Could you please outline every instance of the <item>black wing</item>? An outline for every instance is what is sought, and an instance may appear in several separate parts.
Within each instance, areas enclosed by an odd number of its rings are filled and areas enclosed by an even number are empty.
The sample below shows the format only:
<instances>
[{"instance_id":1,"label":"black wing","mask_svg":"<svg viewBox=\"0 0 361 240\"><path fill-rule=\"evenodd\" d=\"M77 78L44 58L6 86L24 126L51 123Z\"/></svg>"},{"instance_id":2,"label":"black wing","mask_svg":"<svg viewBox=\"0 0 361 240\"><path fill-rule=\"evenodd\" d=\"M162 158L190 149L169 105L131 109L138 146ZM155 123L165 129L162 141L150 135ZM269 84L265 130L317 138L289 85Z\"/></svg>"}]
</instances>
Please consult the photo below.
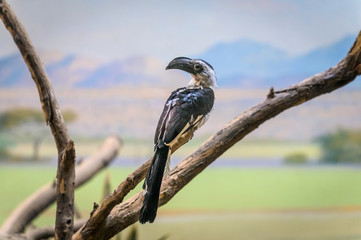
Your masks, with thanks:
<instances>
[{"instance_id":1,"label":"black wing","mask_svg":"<svg viewBox=\"0 0 361 240\"><path fill-rule=\"evenodd\" d=\"M202 117L210 112L213 106L214 100L214 91L210 88L194 88L190 89L186 88L180 88L175 90L168 99L164 107L163 111L159 120L154 139L155 146L161 142L169 143L177 137L188 124L192 125L197 118L201 116Z\"/></svg>"}]
</instances>

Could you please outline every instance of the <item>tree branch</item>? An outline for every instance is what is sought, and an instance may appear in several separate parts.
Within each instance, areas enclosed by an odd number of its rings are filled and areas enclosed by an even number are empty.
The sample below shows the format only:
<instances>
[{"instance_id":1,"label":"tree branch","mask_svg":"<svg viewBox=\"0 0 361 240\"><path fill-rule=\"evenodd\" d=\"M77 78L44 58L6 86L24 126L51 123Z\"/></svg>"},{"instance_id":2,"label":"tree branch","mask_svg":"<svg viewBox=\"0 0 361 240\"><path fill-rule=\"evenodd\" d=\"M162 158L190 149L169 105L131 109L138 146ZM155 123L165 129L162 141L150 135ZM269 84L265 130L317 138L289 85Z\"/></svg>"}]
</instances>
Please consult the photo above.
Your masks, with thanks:
<instances>
[{"instance_id":1,"label":"tree branch","mask_svg":"<svg viewBox=\"0 0 361 240\"><path fill-rule=\"evenodd\" d=\"M0 239L3 240L32 240L34 239L29 239L28 237L23 234L4 234L0 233Z\"/></svg>"},{"instance_id":2,"label":"tree branch","mask_svg":"<svg viewBox=\"0 0 361 240\"><path fill-rule=\"evenodd\" d=\"M53 227L46 227L33 229L28 231L25 234L21 235L27 238L25 239L37 240L46 239L51 237L54 236L54 232L55 226L51 226ZM72 230L76 231L79 230L82 225L86 223L87 219L79 219L74 222L74 229ZM0 238L1 240L1 235Z\"/></svg>"},{"instance_id":3,"label":"tree branch","mask_svg":"<svg viewBox=\"0 0 361 240\"><path fill-rule=\"evenodd\" d=\"M75 154L74 143L70 140L61 160L60 164L62 171L60 171L60 175L57 178L59 182L57 190L58 201L58 205L65 206L67 204L74 203L74 196L75 174ZM60 208L58 207L55 228L57 230L55 233L55 239L71 239L73 232L74 210L74 204L69 206ZM66 222L66 225L61 223ZM62 202L59 204L59 200Z\"/></svg>"},{"instance_id":4,"label":"tree branch","mask_svg":"<svg viewBox=\"0 0 361 240\"><path fill-rule=\"evenodd\" d=\"M0 239L3 240L39 240L51 238L55 233L55 226L50 226L52 227L46 227L31 229L25 233L19 234L1 234L0 232ZM87 219L79 219L74 222L74 225L73 230L75 231L79 230L82 225L86 223Z\"/></svg>"},{"instance_id":5,"label":"tree branch","mask_svg":"<svg viewBox=\"0 0 361 240\"><path fill-rule=\"evenodd\" d=\"M322 73L318 74L288 88L280 91L272 91L264 101L248 110L236 118L201 145L201 146L173 169L168 177L163 181L160 198L160 205L166 204L171 198L195 177L228 149L263 123L289 108L296 106L320 95L330 92L347 84L355 79L357 75L361 75L361 31L354 44L348 53L346 57L335 66ZM101 214L101 211L95 211L89 221L73 236L73 240L90 239L108 239L138 220L139 214L143 199L142 192L140 192L122 204L115 206L110 213L104 212L105 216L100 217L105 220L101 222L91 222L97 218L93 215ZM117 192L126 191L129 185L134 185L133 179L137 180L144 178L144 172L139 170L147 167L147 162L125 180L129 184L119 185Z\"/></svg>"},{"instance_id":6,"label":"tree branch","mask_svg":"<svg viewBox=\"0 0 361 240\"><path fill-rule=\"evenodd\" d=\"M115 191L107 196L103 201L100 206L97 206L93 211L89 219L86 223L81 229L82 233L81 234L85 236L89 236L96 232L99 227L105 223L105 219L109 214L112 209L118 204L122 202L125 196L139 184L144 178L151 163L152 156L148 161L144 163L137 169L132 173L119 185ZM174 145L172 149L172 153L173 153L193 137L194 130L190 130L184 136L180 137Z\"/></svg>"},{"instance_id":7,"label":"tree branch","mask_svg":"<svg viewBox=\"0 0 361 240\"><path fill-rule=\"evenodd\" d=\"M24 231L26 226L44 210L52 204L56 199L56 192L55 183L52 182L45 185L38 190L22 202L10 215L5 221L0 230L1 233L20 233ZM75 168L76 173L75 184L75 188L80 186L89 180L101 170L110 164L117 155L119 149L123 146L121 141L117 136L113 135L105 140L103 144L97 152L91 156L85 159Z\"/></svg>"},{"instance_id":8,"label":"tree branch","mask_svg":"<svg viewBox=\"0 0 361 240\"><path fill-rule=\"evenodd\" d=\"M0 17L13 38L21 53L23 58L29 69L32 77L38 89L40 99L46 122L50 127L55 140L58 152L58 166L57 177L66 176L70 177L74 175L74 163L71 169L66 169L71 173L67 175L62 167L66 167L67 164L62 165L61 162L64 153L69 143L69 139L67 129L65 125L64 120L57 102L53 88L43 66L42 66L41 61L24 28L9 5L6 0L0 0ZM72 184L67 185L67 191L63 193L68 196L64 197L63 194L58 195L57 202L57 212L56 225L58 230L68 229L72 229L73 221L69 223L69 219L73 219L74 210L68 211L69 207L73 209L74 203L74 189ZM73 158L72 160L66 162L75 162L75 153L68 156ZM62 192L61 189L59 178L57 184L58 192ZM61 232L56 231L57 235L61 235ZM74 181L70 179L65 181L67 182ZM68 232L72 233L72 230ZM71 239L69 237L65 239Z\"/></svg>"}]
</instances>

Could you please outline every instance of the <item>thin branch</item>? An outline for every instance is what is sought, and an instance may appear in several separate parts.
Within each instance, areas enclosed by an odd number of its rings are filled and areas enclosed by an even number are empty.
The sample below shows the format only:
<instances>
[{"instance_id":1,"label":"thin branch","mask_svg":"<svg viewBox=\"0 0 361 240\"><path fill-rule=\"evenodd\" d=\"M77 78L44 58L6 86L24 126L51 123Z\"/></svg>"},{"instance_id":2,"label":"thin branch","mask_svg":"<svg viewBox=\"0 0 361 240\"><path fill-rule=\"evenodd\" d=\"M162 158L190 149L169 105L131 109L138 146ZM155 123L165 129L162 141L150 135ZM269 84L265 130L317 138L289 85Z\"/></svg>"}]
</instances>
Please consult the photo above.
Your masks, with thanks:
<instances>
[{"instance_id":1,"label":"thin branch","mask_svg":"<svg viewBox=\"0 0 361 240\"><path fill-rule=\"evenodd\" d=\"M35 228L30 230L25 233L21 234L0 234L0 239L3 240L39 240L51 238L55 233L55 226L53 226L49 227ZM86 223L87 219L83 218L78 220L74 222L73 230L75 231L79 230L82 225Z\"/></svg>"},{"instance_id":2,"label":"thin branch","mask_svg":"<svg viewBox=\"0 0 361 240\"><path fill-rule=\"evenodd\" d=\"M22 202L9 216L5 221L0 230L1 233L20 233L24 231L27 225L56 200L56 190L54 182L50 182L42 187ZM99 172L107 166L114 160L123 144L121 140L115 134L106 139L97 152L91 156L85 159L75 168L76 172L75 187L78 187L88 181Z\"/></svg>"},{"instance_id":3,"label":"thin branch","mask_svg":"<svg viewBox=\"0 0 361 240\"><path fill-rule=\"evenodd\" d=\"M46 239L51 237L54 236L54 232L55 226L51 226L53 227L46 227L33 229L28 231L24 234L22 235L28 239L35 240ZM76 231L80 229L80 227L86 223L87 219L83 218L75 221L73 230Z\"/></svg>"},{"instance_id":4,"label":"thin branch","mask_svg":"<svg viewBox=\"0 0 361 240\"><path fill-rule=\"evenodd\" d=\"M55 94L49 79L39 57L24 28L9 5L6 0L0 0L0 17L13 38L14 41L18 47L30 71L32 77L37 87L46 122L50 127L55 140L58 152L58 164L57 177L64 176L65 172L62 166L66 167L66 165L62 165L61 162L64 153L69 143L69 139L67 129L62 115L56 99ZM74 210L68 211L69 207L73 208L74 204L73 200L74 190L73 185L67 185L67 191L63 194L70 194L66 197L62 194L57 197L57 217L56 221L57 225L57 229L72 229L73 221L69 223L69 219L73 219ZM65 176L74 177L74 163L72 169L67 169L72 173ZM58 192L62 192L61 189L59 178L57 184ZM75 153L70 155L70 156L74 157L71 161L75 163ZM56 231L59 236L63 233ZM72 180L66 180L66 182L71 182ZM68 216L64 216L65 213ZM69 237L65 239L71 239Z\"/></svg>"},{"instance_id":5,"label":"thin branch","mask_svg":"<svg viewBox=\"0 0 361 240\"><path fill-rule=\"evenodd\" d=\"M195 177L228 149L266 121L274 117L285 110L303 103L313 98L332 91L345 85L354 80L361 72L361 31L354 44L345 58L335 66L322 73L318 74L290 87L291 91L283 91L282 94L273 94L261 103L248 110L236 118L210 138L195 151L173 169L168 177L163 181L160 198L160 205L166 204L171 198ZM73 236L73 240L89 239L98 239L96 240L108 239L138 220L139 214L143 199L142 192L140 192L122 204L118 205L112 209L109 215L105 212L95 211L89 221ZM144 178L144 173L140 170L137 175L132 174L124 181L129 183L123 186L134 185L132 179ZM92 222L92 219L103 218L104 222ZM124 182L118 187L117 191L128 190L120 187ZM94 215L103 213L107 215L100 217Z\"/></svg>"},{"instance_id":6,"label":"thin branch","mask_svg":"<svg viewBox=\"0 0 361 240\"><path fill-rule=\"evenodd\" d=\"M0 233L0 239L3 240L32 240L34 239L29 239L28 237L23 234L4 234Z\"/></svg>"},{"instance_id":7,"label":"thin branch","mask_svg":"<svg viewBox=\"0 0 361 240\"><path fill-rule=\"evenodd\" d=\"M93 211L89 219L86 224L82 227L83 235L90 235L98 229L101 225L105 224L105 219L109 214L112 209L118 204L122 202L125 196L139 184L145 176L150 165L152 158L151 158L146 162L144 163L137 169L132 173L119 185L115 191L107 196L103 201L100 206L97 206ZM187 132L184 136L180 137L174 145L172 149L172 154L180 147L192 138L194 131L192 130Z\"/></svg>"}]
</instances>

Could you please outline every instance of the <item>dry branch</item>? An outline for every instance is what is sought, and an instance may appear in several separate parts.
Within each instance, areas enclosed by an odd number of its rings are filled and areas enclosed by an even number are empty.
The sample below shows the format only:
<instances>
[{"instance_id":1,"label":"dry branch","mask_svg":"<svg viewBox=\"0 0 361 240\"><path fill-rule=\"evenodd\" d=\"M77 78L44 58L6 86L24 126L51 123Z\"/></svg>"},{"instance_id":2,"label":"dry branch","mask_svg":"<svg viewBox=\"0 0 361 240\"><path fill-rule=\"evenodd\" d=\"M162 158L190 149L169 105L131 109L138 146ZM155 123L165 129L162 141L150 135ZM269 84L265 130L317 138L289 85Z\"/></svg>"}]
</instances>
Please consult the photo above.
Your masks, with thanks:
<instances>
[{"instance_id":1,"label":"dry branch","mask_svg":"<svg viewBox=\"0 0 361 240\"><path fill-rule=\"evenodd\" d=\"M46 227L31 229L25 233L19 234L0 234L0 240L36 240L47 239L53 237L55 232L55 226L50 226L52 227ZM82 225L86 223L87 219L85 217L84 219L80 219L75 221L74 223L73 230L75 231L79 230Z\"/></svg>"},{"instance_id":2,"label":"dry branch","mask_svg":"<svg viewBox=\"0 0 361 240\"><path fill-rule=\"evenodd\" d=\"M262 103L248 110L236 118L210 138L195 151L173 169L162 185L160 200L160 205L166 204L173 196L216 159L236 143L263 123L287 109L291 108L318 96L332 91L345 85L354 80L361 72L361 31L354 44L348 53L346 57L335 66L322 73L318 74L288 88L278 91L272 91ZM88 222L73 236L73 240L108 239L138 220L143 198L142 193L140 192L125 202L114 207L108 215L110 207L105 211L99 211L99 208L94 212ZM134 187L144 176L148 164L145 163L124 181L113 194L123 196L122 192L128 193L129 186ZM102 221L96 221L96 219L102 219Z\"/></svg>"},{"instance_id":3,"label":"dry branch","mask_svg":"<svg viewBox=\"0 0 361 240\"><path fill-rule=\"evenodd\" d=\"M53 227L47 227L32 229L21 235L22 236L26 239L29 240L34 240L47 239L53 236L54 236L54 232L55 226L51 226ZM88 220L86 219L79 219L74 222L74 225L73 230L75 231L79 230L82 225ZM1 235L0 238L1 240Z\"/></svg>"},{"instance_id":4,"label":"dry branch","mask_svg":"<svg viewBox=\"0 0 361 240\"><path fill-rule=\"evenodd\" d=\"M56 192L55 183L52 182L45 185L22 202L10 215L5 221L0 231L2 233L20 233L24 231L25 227L43 211L53 203L56 199ZM97 152L91 156L83 160L75 169L76 172L75 187L79 187L90 179L101 170L110 164L113 159L117 156L118 151L122 145L121 139L114 135L107 138L103 144Z\"/></svg>"},{"instance_id":5,"label":"dry branch","mask_svg":"<svg viewBox=\"0 0 361 240\"><path fill-rule=\"evenodd\" d=\"M67 169L73 173L67 175L62 166L66 167L66 164L62 165L61 162L64 153L69 143L69 139L67 129L57 101L52 86L39 57L26 32L20 21L19 21L6 0L0 0L0 17L13 38L14 41L19 49L24 60L38 89L40 99L46 122L50 127L55 140L58 152L58 166L57 177L64 176L72 177L74 173L74 164L72 165L73 169ZM69 207L73 208L74 204L73 200L74 188L71 184L67 186L67 191L60 195L58 195L57 204L57 217L56 221L57 225L57 235L61 235L61 230L66 229L72 229L73 226L73 221L69 222L69 219L73 219L74 210L66 211ZM73 157L72 162L75 162L75 153L68 156L69 157ZM59 182L59 178L57 184L58 192L61 192ZM68 178L65 182L70 182L74 180ZM69 196L64 197L64 193ZM72 230L68 231L72 234ZM64 239L71 239L68 237Z\"/></svg>"},{"instance_id":6,"label":"dry branch","mask_svg":"<svg viewBox=\"0 0 361 240\"><path fill-rule=\"evenodd\" d=\"M57 177L59 187L57 189L57 204L58 206L56 216L56 226L55 239L71 239L73 233L74 209L74 205L65 205L67 204L74 203L74 197L75 175L75 154L74 143L70 140L66 149L63 155L60 163L60 167L62 170ZM66 225L62 224L64 221Z\"/></svg>"},{"instance_id":7,"label":"dry branch","mask_svg":"<svg viewBox=\"0 0 361 240\"><path fill-rule=\"evenodd\" d=\"M91 236L93 232L97 231L97 230L101 225L105 224L105 219L109 214L112 209L118 204L122 202L124 198L130 191L134 189L145 176L150 165L152 158L150 158L147 162L143 163L139 168L132 173L119 185L115 191L107 196L103 201L101 205L96 207L91 214L90 218L82 228L82 235L87 236ZM176 151L180 147L192 138L194 131L192 130L177 140L179 141L175 143L172 149L172 153Z\"/></svg>"},{"instance_id":8,"label":"dry branch","mask_svg":"<svg viewBox=\"0 0 361 240\"><path fill-rule=\"evenodd\" d=\"M26 236L23 234L0 234L0 240L33 240L31 239L30 239Z\"/></svg>"}]
</instances>

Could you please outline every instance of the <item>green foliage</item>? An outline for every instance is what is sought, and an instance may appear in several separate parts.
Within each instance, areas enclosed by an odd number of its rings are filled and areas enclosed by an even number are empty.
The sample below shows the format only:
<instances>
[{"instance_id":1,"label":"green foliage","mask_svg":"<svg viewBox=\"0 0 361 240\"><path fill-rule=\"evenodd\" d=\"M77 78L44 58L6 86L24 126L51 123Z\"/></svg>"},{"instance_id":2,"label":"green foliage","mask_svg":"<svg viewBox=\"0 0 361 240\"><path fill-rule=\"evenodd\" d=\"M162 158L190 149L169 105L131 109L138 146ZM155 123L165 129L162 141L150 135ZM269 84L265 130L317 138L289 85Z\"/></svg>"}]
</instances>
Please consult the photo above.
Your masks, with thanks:
<instances>
[{"instance_id":1,"label":"green foliage","mask_svg":"<svg viewBox=\"0 0 361 240\"><path fill-rule=\"evenodd\" d=\"M288 155L284 158L284 162L287 164L303 164L307 163L308 159L306 155L303 153L293 153Z\"/></svg>"},{"instance_id":2,"label":"green foliage","mask_svg":"<svg viewBox=\"0 0 361 240\"><path fill-rule=\"evenodd\" d=\"M304 238L297 239L350 239L350 229L359 232L359 223L361 219L357 213L357 206L361 206L361 189L356 183L361 181L360 168L283 168L277 169L243 168L213 168L206 169L164 206L159 209L159 217L154 224L137 225L138 239L160 239L165 233L169 233L168 238L179 239L241 239L267 239L271 238L265 234L258 238L252 236L259 236L260 230L275 232L274 239L295 239L291 236L298 236L300 229L308 229L310 233L316 233L321 235L308 235ZM4 166L0 168L0 214L0 225L15 207L24 199L44 184L53 180L56 173L56 168L42 167L36 166L28 167L12 167ZM106 172L102 171L89 182L76 190L76 202L83 216L87 216L93 209L93 201L101 196L101 191ZM120 182L130 174L134 169L113 167L109 169L111 182ZM54 219L55 205L33 223L37 226L50 226ZM131 228L124 230L122 239L126 240ZM141 183L136 190L130 193L129 198L141 190ZM249 227L253 229L254 234L246 238ZM282 231L288 232L287 237L279 238ZM310 209L314 209L319 215L309 214ZM260 215L263 211L266 215L274 213L276 218L265 215ZM311 216L309 222L304 223L305 216ZM174 219L176 213L182 213L179 218ZM325 231L314 231L316 226ZM330 238L332 232L337 238ZM300 212L303 208L307 212ZM257 215L250 215L253 211ZM162 214L165 220L161 221ZM167 221L167 215L171 220ZM314 224L318 222L323 225ZM297 211L288 211L292 209Z\"/></svg>"},{"instance_id":3,"label":"green foliage","mask_svg":"<svg viewBox=\"0 0 361 240\"><path fill-rule=\"evenodd\" d=\"M5 160L7 158L9 154L7 150L7 147L11 145L12 143L11 141L4 137L0 135L0 161L3 160Z\"/></svg>"},{"instance_id":4,"label":"green foliage","mask_svg":"<svg viewBox=\"0 0 361 240\"><path fill-rule=\"evenodd\" d=\"M18 141L21 139L32 142L33 152L31 160L39 160L39 154L40 144L49 133L49 131L46 125L43 113L41 109L23 108L13 108L1 113L0 114L0 133L4 133L2 135L6 136L7 141L12 138ZM8 154L7 147L10 145L0 141L0 156L3 160L5 157L3 156L9 157L9 161L19 156L14 156L10 157L6 154ZM65 110L63 113L64 120L69 123L75 120L77 116L76 113L70 110Z\"/></svg>"},{"instance_id":5,"label":"green foliage","mask_svg":"<svg viewBox=\"0 0 361 240\"><path fill-rule=\"evenodd\" d=\"M361 162L361 130L351 130L341 129L335 132L327 134L318 138L317 141L321 144L322 154L321 161L325 162L336 163L352 163Z\"/></svg>"},{"instance_id":6,"label":"green foliage","mask_svg":"<svg viewBox=\"0 0 361 240\"><path fill-rule=\"evenodd\" d=\"M29 108L14 108L9 110L8 110L0 114L0 130L3 129L10 129L18 126L25 123L29 122L33 122L41 124L45 123L44 115L43 114L42 110L40 110ZM76 120L77 116L75 112L71 110L64 110L63 113L64 120L69 123L70 122L74 122L72 121Z\"/></svg>"},{"instance_id":7,"label":"green foliage","mask_svg":"<svg viewBox=\"0 0 361 240\"><path fill-rule=\"evenodd\" d=\"M10 129L29 121L40 122L44 121L44 118L42 112L38 110L27 108L14 108L0 114L0 129Z\"/></svg>"}]
</instances>

